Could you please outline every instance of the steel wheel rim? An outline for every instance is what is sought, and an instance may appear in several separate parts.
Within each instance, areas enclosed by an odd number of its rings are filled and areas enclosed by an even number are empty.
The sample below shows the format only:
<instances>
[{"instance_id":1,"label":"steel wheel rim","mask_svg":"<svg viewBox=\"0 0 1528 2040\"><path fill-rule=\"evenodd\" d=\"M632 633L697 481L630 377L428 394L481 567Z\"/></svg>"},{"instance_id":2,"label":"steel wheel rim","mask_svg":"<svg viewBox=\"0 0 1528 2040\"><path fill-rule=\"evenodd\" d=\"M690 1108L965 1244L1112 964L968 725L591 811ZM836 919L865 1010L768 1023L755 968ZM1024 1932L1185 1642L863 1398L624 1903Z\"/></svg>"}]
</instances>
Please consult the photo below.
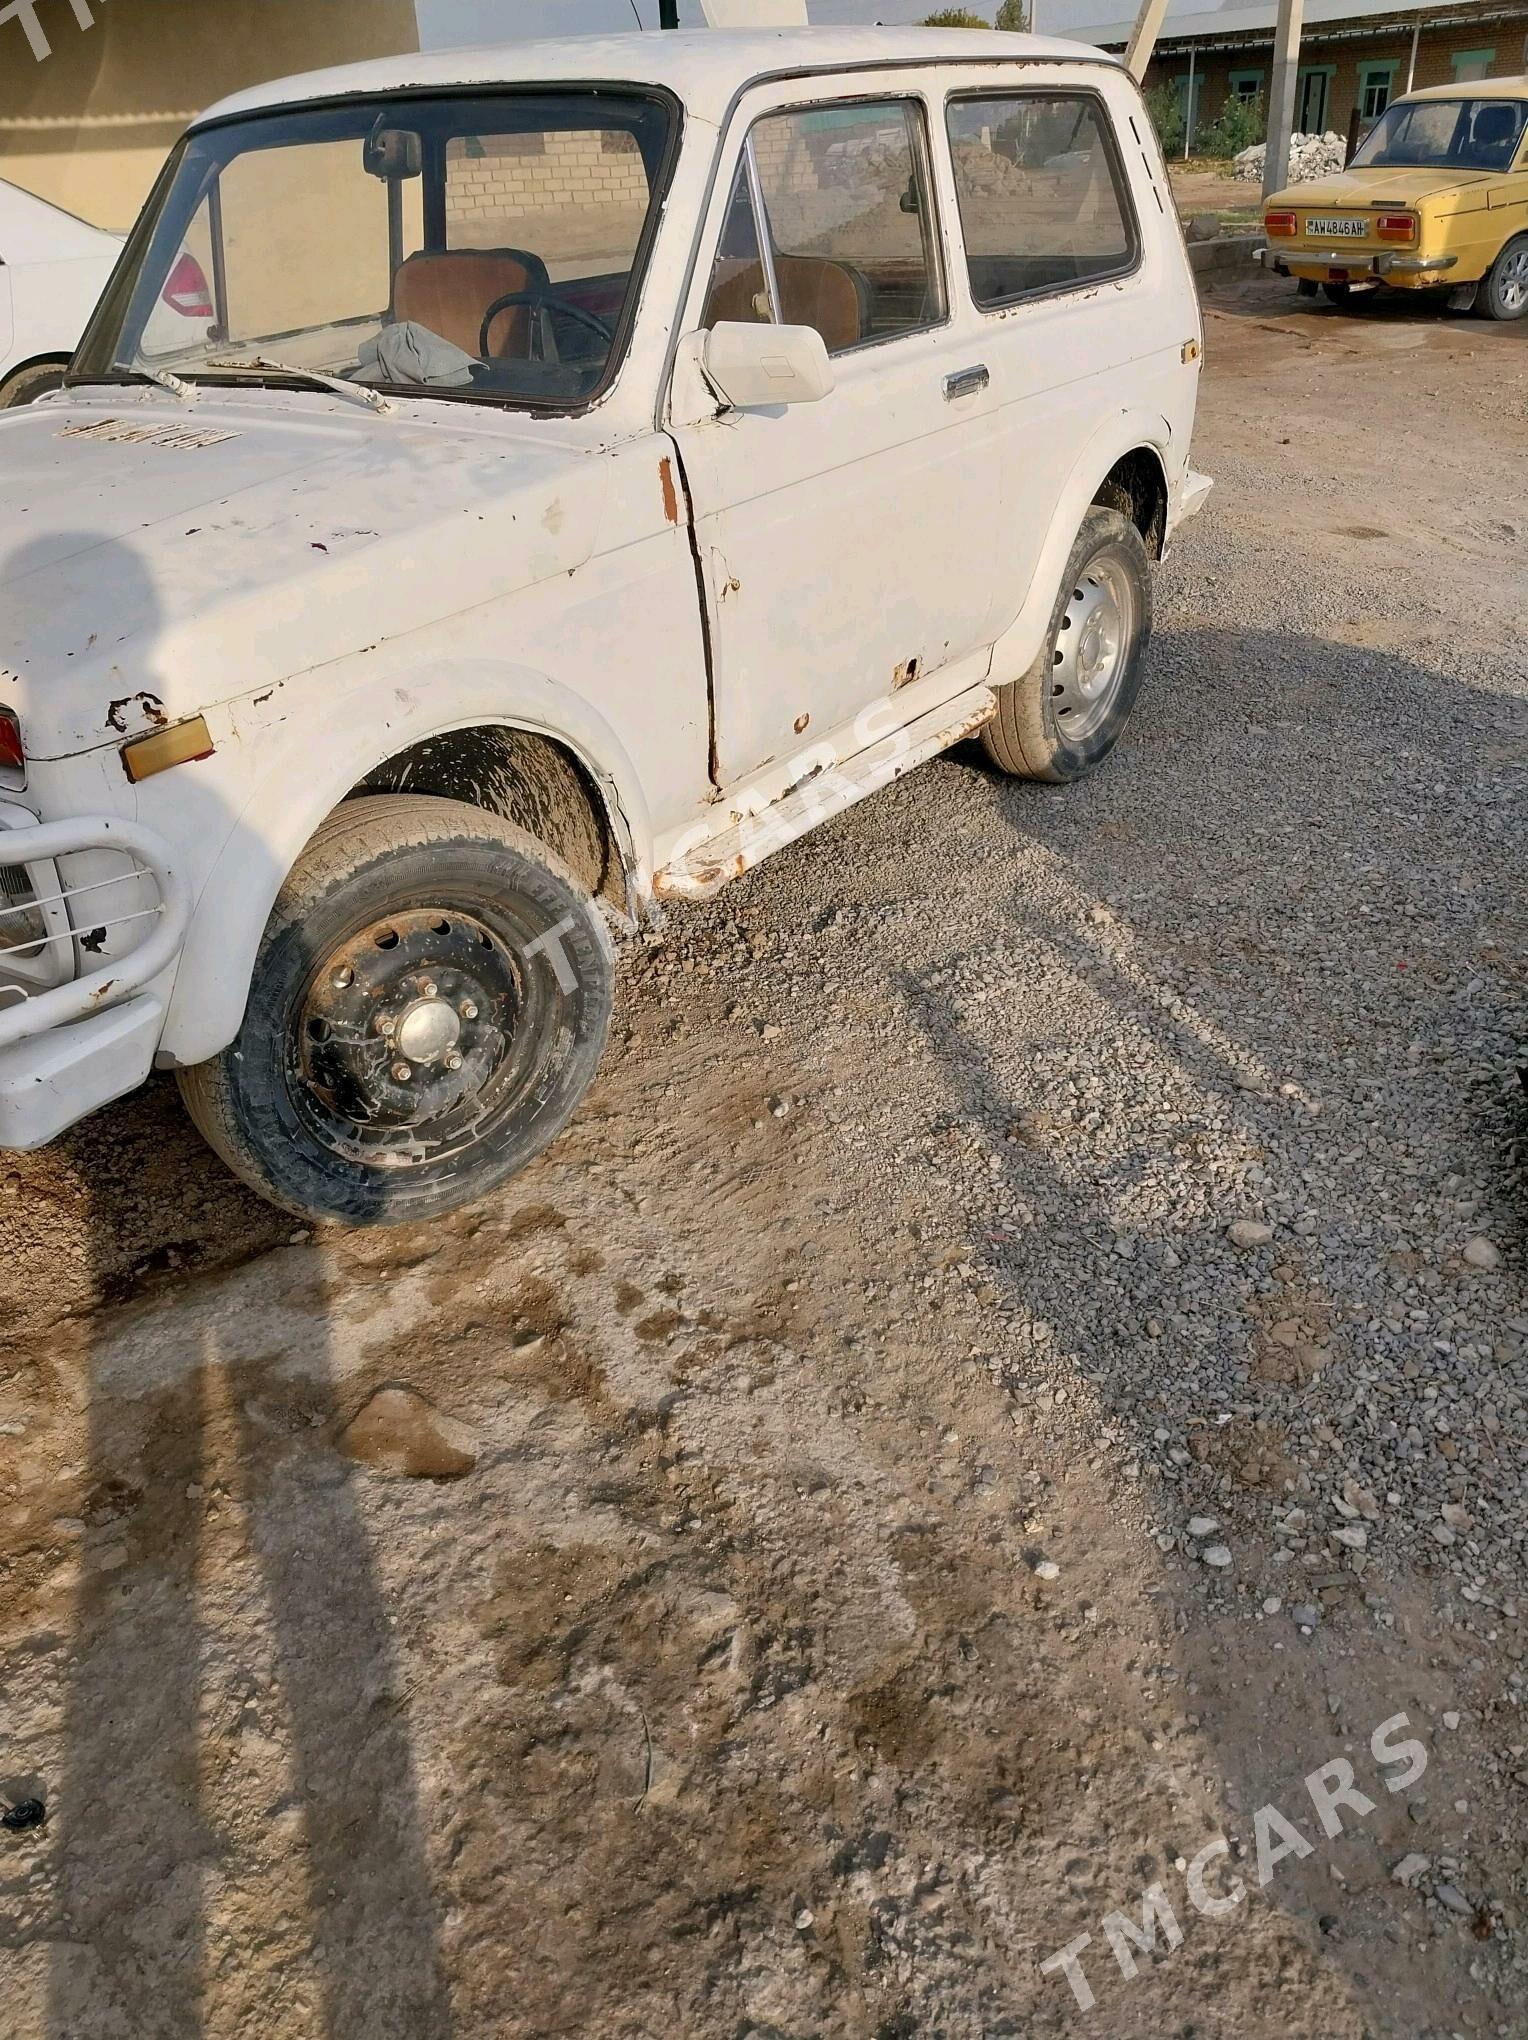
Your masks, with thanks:
<instances>
[{"instance_id":1,"label":"steel wheel rim","mask_svg":"<svg viewBox=\"0 0 1528 2040\"><path fill-rule=\"evenodd\" d=\"M556 1028L556 1002L535 1001L513 942L483 919L458 907L422 906L372 920L329 951L313 969L295 1006L288 1056L289 1089L305 1130L337 1161L395 1170L438 1165L488 1137L511 1110Z\"/></svg>"},{"instance_id":2,"label":"steel wheel rim","mask_svg":"<svg viewBox=\"0 0 1528 2040\"><path fill-rule=\"evenodd\" d=\"M1528 246L1514 251L1504 260L1498 290L1503 308L1517 312L1528 300Z\"/></svg>"},{"instance_id":3,"label":"steel wheel rim","mask_svg":"<svg viewBox=\"0 0 1528 2040\"><path fill-rule=\"evenodd\" d=\"M1061 733L1071 744L1086 741L1107 721L1129 668L1137 630L1137 601L1134 583L1122 559L1107 551L1091 560L1078 576L1060 621L1053 648L1052 707Z\"/></svg>"}]
</instances>

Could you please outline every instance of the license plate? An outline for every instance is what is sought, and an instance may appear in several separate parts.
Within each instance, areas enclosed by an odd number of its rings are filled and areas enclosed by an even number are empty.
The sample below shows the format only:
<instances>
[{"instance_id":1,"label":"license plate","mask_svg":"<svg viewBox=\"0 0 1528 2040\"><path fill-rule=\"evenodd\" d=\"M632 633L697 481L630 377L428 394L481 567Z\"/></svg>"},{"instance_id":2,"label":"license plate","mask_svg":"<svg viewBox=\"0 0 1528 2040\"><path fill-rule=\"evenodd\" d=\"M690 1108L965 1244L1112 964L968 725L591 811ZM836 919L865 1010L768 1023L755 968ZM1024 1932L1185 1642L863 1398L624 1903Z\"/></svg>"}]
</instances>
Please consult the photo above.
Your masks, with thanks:
<instances>
[{"instance_id":1,"label":"license plate","mask_svg":"<svg viewBox=\"0 0 1528 2040\"><path fill-rule=\"evenodd\" d=\"M1370 222L1365 217L1320 217L1306 215L1303 232L1307 238L1324 239L1362 239L1368 235Z\"/></svg>"}]
</instances>

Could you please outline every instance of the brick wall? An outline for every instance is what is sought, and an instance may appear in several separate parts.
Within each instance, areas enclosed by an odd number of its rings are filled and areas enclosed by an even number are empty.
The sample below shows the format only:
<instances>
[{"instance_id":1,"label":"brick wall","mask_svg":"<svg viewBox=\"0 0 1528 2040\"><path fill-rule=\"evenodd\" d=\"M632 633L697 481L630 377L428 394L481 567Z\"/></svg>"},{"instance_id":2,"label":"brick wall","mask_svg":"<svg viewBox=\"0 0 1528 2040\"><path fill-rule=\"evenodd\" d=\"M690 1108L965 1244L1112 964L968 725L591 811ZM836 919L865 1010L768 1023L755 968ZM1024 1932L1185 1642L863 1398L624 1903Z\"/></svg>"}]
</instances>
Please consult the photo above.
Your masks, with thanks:
<instances>
[{"instance_id":1,"label":"brick wall","mask_svg":"<svg viewBox=\"0 0 1528 2040\"><path fill-rule=\"evenodd\" d=\"M580 130L541 134L485 136L475 140L453 140L447 152L447 222L471 230L497 218L517 218L549 211L647 204L647 176L634 139L624 132Z\"/></svg>"},{"instance_id":2,"label":"brick wall","mask_svg":"<svg viewBox=\"0 0 1528 2040\"><path fill-rule=\"evenodd\" d=\"M1362 65L1373 62L1394 62L1391 95L1396 98L1406 89L1412 37L1405 29L1349 39L1324 38L1319 27L1307 30L1301 45L1301 66L1333 66L1324 127L1345 134L1353 108L1358 104ZM1520 76L1525 70L1524 42L1528 34L1528 5L1507 21L1464 18L1445 29L1422 32L1419 41L1413 88L1454 83L1453 54L1488 49L1494 52L1487 76ZM1196 57L1198 133L1217 119L1231 93L1231 73L1259 70L1265 109L1271 75L1272 35L1267 40L1230 50L1200 52ZM1188 53L1173 51L1169 41L1167 53L1153 58L1145 80L1147 90L1187 77Z\"/></svg>"}]
</instances>

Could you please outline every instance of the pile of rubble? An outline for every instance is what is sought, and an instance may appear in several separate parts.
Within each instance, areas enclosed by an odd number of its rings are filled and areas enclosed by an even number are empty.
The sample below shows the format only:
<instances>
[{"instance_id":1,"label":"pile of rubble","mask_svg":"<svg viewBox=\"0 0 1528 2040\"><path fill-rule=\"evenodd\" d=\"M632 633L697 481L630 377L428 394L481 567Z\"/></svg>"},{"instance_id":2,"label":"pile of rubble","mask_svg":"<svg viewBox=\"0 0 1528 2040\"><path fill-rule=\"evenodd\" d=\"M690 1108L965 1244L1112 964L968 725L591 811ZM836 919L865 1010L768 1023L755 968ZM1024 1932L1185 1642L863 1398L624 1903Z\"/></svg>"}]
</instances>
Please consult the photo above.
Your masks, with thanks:
<instances>
[{"instance_id":1,"label":"pile of rubble","mask_svg":"<svg viewBox=\"0 0 1528 2040\"><path fill-rule=\"evenodd\" d=\"M1343 137L1333 131L1320 135L1293 134L1291 138L1288 182L1292 184L1340 173L1345 166L1346 145ZM1262 181L1267 144L1256 144L1238 153L1233 159L1236 178Z\"/></svg>"}]
</instances>

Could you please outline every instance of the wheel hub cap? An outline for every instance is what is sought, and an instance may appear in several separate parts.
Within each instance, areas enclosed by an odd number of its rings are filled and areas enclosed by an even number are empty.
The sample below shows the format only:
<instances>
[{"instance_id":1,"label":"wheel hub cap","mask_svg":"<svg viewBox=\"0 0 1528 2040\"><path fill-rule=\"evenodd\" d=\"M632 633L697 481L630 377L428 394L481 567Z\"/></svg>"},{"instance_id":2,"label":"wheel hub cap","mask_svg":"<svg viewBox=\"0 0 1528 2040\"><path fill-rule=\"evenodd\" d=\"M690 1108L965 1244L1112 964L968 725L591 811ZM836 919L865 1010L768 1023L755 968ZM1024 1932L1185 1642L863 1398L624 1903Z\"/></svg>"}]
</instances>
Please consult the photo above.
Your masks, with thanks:
<instances>
[{"instance_id":1,"label":"wheel hub cap","mask_svg":"<svg viewBox=\"0 0 1528 2040\"><path fill-rule=\"evenodd\" d=\"M1135 600L1133 588L1123 564L1105 555L1090 563L1077 583L1063 613L1053 652L1052 697L1056 717L1066 738L1073 743L1088 738L1105 720L1128 668L1135 634Z\"/></svg>"},{"instance_id":2,"label":"wheel hub cap","mask_svg":"<svg viewBox=\"0 0 1528 2040\"><path fill-rule=\"evenodd\" d=\"M395 1043L400 1055L413 1064L430 1064L443 1060L460 1039L462 1022L455 1008L446 999L425 997L416 1001L406 1008L396 1027Z\"/></svg>"}]
</instances>

